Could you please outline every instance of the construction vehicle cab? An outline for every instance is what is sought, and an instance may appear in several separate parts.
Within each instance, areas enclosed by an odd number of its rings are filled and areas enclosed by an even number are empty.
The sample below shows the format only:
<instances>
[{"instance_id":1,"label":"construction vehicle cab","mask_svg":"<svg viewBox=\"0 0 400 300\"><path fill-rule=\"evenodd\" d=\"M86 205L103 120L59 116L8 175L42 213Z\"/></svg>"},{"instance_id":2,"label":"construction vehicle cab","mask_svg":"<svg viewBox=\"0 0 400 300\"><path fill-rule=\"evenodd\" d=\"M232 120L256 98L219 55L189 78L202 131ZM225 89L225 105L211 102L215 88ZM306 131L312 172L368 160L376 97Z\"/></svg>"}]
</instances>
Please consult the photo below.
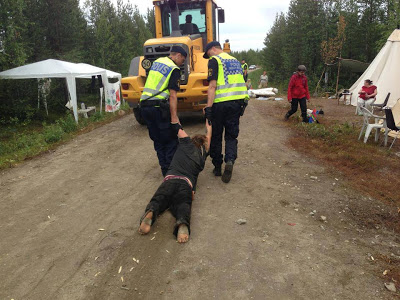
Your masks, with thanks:
<instances>
[{"instance_id":1,"label":"construction vehicle cab","mask_svg":"<svg viewBox=\"0 0 400 300\"><path fill-rule=\"evenodd\" d=\"M153 63L157 58L168 56L173 45L178 45L184 48L188 54L184 64L180 68L181 75L180 82L180 90L178 94L178 111L201 111L206 104L208 84L207 80L207 68L208 60L203 58L205 44L218 39L219 31L219 24L224 22L224 11L212 0L153 0L154 8L156 37L145 42L143 50L143 56L133 58L129 70L128 77L122 78L122 94L124 99L133 107L136 119L139 123L144 124L140 116L140 109L138 105L148 74ZM224 45L224 51L230 52L228 40Z\"/></svg>"}]
</instances>

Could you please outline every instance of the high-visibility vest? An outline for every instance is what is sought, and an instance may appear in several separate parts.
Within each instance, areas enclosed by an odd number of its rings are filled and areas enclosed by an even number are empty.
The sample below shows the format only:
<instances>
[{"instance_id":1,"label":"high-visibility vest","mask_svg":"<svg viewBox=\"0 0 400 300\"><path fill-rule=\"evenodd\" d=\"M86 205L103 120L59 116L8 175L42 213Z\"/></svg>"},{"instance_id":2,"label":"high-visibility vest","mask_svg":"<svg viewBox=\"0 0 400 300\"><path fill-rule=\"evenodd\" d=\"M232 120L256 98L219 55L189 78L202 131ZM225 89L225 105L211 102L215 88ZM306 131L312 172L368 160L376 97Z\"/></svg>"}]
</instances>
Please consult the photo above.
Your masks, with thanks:
<instances>
[{"instance_id":1,"label":"high-visibility vest","mask_svg":"<svg viewBox=\"0 0 400 300\"><path fill-rule=\"evenodd\" d=\"M146 82L140 101L151 100L164 100L169 98L170 94L168 89L167 89L171 75L173 70L179 69L176 65L170 58L166 57L162 57L153 62L152 66L148 75Z\"/></svg>"},{"instance_id":2,"label":"high-visibility vest","mask_svg":"<svg viewBox=\"0 0 400 300\"><path fill-rule=\"evenodd\" d=\"M247 88L243 76L243 71L239 61L225 52L221 52L219 55L213 56L209 59L215 58L217 60L219 68L218 69L218 73L217 86L214 101L216 103L233 100L249 99Z\"/></svg>"},{"instance_id":3,"label":"high-visibility vest","mask_svg":"<svg viewBox=\"0 0 400 300\"><path fill-rule=\"evenodd\" d=\"M246 63L242 64L241 66L244 73L244 71L246 66L246 70L248 70L248 64Z\"/></svg>"}]
</instances>

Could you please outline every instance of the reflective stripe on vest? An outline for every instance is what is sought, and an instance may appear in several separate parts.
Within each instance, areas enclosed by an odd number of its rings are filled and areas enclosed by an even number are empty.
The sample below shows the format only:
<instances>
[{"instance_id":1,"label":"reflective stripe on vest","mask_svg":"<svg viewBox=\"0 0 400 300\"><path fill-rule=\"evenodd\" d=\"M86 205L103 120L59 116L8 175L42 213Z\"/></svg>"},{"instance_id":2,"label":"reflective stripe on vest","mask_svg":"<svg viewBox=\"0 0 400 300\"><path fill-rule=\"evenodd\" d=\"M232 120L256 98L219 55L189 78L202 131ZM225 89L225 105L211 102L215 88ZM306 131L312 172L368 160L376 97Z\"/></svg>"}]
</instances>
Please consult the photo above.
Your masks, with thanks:
<instances>
[{"instance_id":1,"label":"reflective stripe on vest","mask_svg":"<svg viewBox=\"0 0 400 300\"><path fill-rule=\"evenodd\" d=\"M140 101L151 100L163 100L167 99L170 95L169 90L167 89L170 78L173 70L179 69L176 65L170 58L166 57L162 57L153 62L152 66L148 75L146 82Z\"/></svg>"},{"instance_id":2,"label":"reflective stripe on vest","mask_svg":"<svg viewBox=\"0 0 400 300\"><path fill-rule=\"evenodd\" d=\"M246 85L244 81L243 75L243 71L239 61L225 52L223 52L216 56L211 57L210 59L214 58L217 60L219 68L218 69L218 73L217 86L214 101L216 103L234 100L248 99L249 97Z\"/></svg>"}]
</instances>

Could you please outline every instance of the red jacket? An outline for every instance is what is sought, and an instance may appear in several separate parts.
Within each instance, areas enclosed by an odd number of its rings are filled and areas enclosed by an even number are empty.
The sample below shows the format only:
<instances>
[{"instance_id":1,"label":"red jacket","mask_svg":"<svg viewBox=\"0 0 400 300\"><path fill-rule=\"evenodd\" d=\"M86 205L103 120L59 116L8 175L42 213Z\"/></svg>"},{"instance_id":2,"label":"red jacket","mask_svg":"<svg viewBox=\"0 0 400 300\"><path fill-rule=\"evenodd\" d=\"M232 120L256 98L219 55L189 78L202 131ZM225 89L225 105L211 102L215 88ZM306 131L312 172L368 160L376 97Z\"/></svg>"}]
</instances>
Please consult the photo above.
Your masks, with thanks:
<instances>
[{"instance_id":1,"label":"red jacket","mask_svg":"<svg viewBox=\"0 0 400 300\"><path fill-rule=\"evenodd\" d=\"M300 75L296 72L291 78L289 83L288 90L288 101L291 101L293 97L294 98L300 99L305 97L310 100L307 77L304 75Z\"/></svg>"}]
</instances>

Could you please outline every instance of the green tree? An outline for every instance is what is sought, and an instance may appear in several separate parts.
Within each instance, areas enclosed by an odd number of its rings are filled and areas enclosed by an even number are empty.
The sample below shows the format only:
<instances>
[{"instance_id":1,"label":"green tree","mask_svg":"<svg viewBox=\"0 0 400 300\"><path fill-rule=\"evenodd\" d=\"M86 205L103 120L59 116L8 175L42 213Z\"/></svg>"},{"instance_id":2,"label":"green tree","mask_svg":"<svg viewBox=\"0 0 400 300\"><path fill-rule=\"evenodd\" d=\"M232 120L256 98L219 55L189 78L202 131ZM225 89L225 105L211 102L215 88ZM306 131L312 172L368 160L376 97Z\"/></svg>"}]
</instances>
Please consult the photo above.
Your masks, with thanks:
<instances>
[{"instance_id":1,"label":"green tree","mask_svg":"<svg viewBox=\"0 0 400 300\"><path fill-rule=\"evenodd\" d=\"M26 42L25 38L27 30L27 21L24 12L26 5L25 1L21 0L1 0L0 3L0 71L4 70L24 64L29 56L30 50Z\"/></svg>"}]
</instances>

